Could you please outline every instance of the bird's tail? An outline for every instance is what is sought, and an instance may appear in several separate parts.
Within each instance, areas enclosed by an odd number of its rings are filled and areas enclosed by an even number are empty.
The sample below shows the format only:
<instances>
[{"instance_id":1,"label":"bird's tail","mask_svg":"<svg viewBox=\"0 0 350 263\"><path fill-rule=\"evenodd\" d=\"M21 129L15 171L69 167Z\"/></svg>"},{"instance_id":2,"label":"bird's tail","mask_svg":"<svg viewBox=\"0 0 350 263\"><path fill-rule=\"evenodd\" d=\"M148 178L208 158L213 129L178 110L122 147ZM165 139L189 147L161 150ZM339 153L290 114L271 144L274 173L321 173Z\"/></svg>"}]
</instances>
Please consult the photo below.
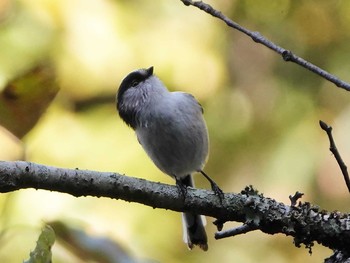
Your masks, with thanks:
<instances>
[{"instance_id":1,"label":"bird's tail","mask_svg":"<svg viewBox=\"0 0 350 263\"><path fill-rule=\"evenodd\" d=\"M197 215L189 212L182 214L183 224L183 237L184 241L188 246L189 249L192 249L195 245L199 246L202 250L206 251L208 250L207 237L206 232L204 227L205 223L205 217L201 215ZM194 187L193 177L189 175L180 180L180 183L185 187L189 186Z\"/></svg>"}]
</instances>

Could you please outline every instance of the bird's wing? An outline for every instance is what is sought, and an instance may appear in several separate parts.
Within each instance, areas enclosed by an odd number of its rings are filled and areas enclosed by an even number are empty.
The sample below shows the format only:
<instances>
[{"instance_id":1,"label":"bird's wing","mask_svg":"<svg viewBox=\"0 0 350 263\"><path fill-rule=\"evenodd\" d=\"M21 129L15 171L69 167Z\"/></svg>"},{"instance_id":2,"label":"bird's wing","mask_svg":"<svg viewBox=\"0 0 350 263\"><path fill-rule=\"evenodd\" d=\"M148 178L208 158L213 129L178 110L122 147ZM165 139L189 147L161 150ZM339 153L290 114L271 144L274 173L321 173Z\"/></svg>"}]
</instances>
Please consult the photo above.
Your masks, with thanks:
<instances>
[{"instance_id":1,"label":"bird's wing","mask_svg":"<svg viewBox=\"0 0 350 263\"><path fill-rule=\"evenodd\" d=\"M198 109L200 110L203 115L204 111L202 106L195 97L191 94L183 92L173 92L176 93L180 94L189 100L190 102L196 104L194 105L198 105Z\"/></svg>"}]
</instances>

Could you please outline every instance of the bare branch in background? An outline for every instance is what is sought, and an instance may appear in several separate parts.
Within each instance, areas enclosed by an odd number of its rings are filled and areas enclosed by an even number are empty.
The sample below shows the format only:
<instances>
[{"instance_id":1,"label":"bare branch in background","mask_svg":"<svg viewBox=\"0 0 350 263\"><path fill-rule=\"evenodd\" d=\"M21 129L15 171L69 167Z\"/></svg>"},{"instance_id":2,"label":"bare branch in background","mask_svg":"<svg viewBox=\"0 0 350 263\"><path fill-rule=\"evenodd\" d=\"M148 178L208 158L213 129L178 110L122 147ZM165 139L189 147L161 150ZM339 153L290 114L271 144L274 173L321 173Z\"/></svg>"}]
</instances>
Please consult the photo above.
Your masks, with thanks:
<instances>
[{"instance_id":1,"label":"bare branch in background","mask_svg":"<svg viewBox=\"0 0 350 263\"><path fill-rule=\"evenodd\" d=\"M258 32L251 31L243 27L237 23L233 21L227 17L221 12L215 9L211 6L201 1L181 0L186 6L192 5L221 20L226 23L229 27L233 28L243 33L252 38L252 40L265 46L272 50L281 55L284 60L293 62L313 72L325 79L331 82L340 88L350 91L350 84L341 80L337 77L322 69L298 56L293 53L289 50L283 48L275 44L266 38Z\"/></svg>"}]
</instances>

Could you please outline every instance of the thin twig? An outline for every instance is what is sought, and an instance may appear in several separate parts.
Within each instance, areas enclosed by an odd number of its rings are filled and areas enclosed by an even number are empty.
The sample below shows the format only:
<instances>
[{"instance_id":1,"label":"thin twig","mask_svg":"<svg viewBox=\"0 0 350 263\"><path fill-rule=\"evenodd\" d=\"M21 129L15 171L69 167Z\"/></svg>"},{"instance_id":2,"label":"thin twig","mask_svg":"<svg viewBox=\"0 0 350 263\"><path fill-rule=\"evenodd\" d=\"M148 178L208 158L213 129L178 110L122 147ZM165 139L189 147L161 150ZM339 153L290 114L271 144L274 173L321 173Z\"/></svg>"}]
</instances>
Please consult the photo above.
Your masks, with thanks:
<instances>
[{"instance_id":1,"label":"thin twig","mask_svg":"<svg viewBox=\"0 0 350 263\"><path fill-rule=\"evenodd\" d=\"M234 236L247 233L258 229L258 227L257 226L253 226L246 224L241 225L241 226L223 231L215 233L215 239L220 239Z\"/></svg>"},{"instance_id":2,"label":"thin twig","mask_svg":"<svg viewBox=\"0 0 350 263\"><path fill-rule=\"evenodd\" d=\"M347 167L343 161L339 153L335 144L335 142L332 135L332 127L320 120L319 123L322 129L327 133L329 140L330 144L330 148L329 149L333 154L341 170L347 187L349 192L350 192L350 182L349 175L347 169Z\"/></svg>"},{"instance_id":3,"label":"thin twig","mask_svg":"<svg viewBox=\"0 0 350 263\"><path fill-rule=\"evenodd\" d=\"M265 46L276 52L282 56L283 60L293 62L315 73L331 82L340 88L350 91L350 84L346 82L341 80L337 77L322 69L298 56L293 53L289 50L283 48L277 45L270 41L258 32L251 31L243 27L237 23L233 21L220 12L221 11L216 10L211 6L201 1L181 0L186 6L192 5L221 20L226 23L229 27L233 28L247 35L252 38L252 40Z\"/></svg>"}]
</instances>

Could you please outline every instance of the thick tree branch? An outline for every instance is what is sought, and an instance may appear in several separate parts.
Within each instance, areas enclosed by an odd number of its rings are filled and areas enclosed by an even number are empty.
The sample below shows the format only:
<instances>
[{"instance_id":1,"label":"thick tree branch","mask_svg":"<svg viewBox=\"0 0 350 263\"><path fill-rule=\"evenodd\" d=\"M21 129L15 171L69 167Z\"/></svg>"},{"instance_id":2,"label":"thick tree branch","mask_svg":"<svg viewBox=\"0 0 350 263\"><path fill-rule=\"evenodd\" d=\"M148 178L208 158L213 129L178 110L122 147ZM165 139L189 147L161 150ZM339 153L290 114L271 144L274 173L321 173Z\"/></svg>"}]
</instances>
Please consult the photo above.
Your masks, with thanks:
<instances>
[{"instance_id":1,"label":"thick tree branch","mask_svg":"<svg viewBox=\"0 0 350 263\"><path fill-rule=\"evenodd\" d=\"M243 33L252 38L252 40L265 46L272 50L281 55L284 60L293 62L311 71L333 83L335 85L348 91L350 91L350 84L344 81L324 70L311 63L296 55L289 50L283 48L277 45L270 41L258 32L251 31L243 27L237 23L233 21L217 10L208 4L204 3L203 1L181 0L187 6L191 5L196 7L213 16L221 20L226 23L229 27L233 28Z\"/></svg>"},{"instance_id":2,"label":"thick tree branch","mask_svg":"<svg viewBox=\"0 0 350 263\"><path fill-rule=\"evenodd\" d=\"M327 212L307 203L300 203L296 206L289 206L269 198L265 198L254 190L248 187L239 194L226 193L221 205L218 197L211 191L200 189L188 189L185 201L175 186L152 182L141 179L125 176L115 173L90 171L86 170L56 168L22 161L14 162L0 162L0 192L4 193L26 188L42 189L70 194L74 196L87 196L106 197L139 203L156 208L168 209L181 212L188 211L217 218L220 226L227 221L234 221L241 222L251 227L242 227L240 233L245 233L249 230L257 229L269 234L283 233L294 237L294 243L298 246L303 244L310 248L315 241L325 246L346 253L350 253L350 215L337 212Z\"/></svg>"}]
</instances>

